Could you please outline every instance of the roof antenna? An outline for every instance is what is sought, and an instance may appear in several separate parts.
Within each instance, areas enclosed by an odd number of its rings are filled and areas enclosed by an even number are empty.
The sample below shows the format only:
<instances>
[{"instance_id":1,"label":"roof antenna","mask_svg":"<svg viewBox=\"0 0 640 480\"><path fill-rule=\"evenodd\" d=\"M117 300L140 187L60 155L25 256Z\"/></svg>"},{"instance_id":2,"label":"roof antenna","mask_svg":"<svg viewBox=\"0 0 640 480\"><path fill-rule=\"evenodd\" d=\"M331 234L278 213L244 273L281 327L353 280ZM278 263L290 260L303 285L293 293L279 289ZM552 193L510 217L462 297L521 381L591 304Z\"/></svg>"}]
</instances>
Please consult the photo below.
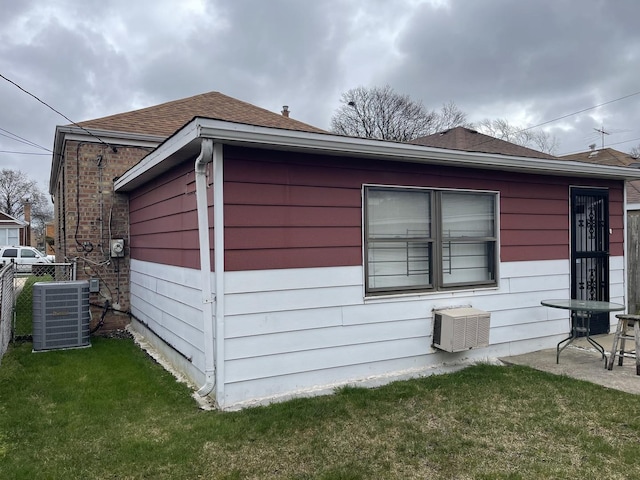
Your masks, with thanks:
<instances>
[{"instance_id":1,"label":"roof antenna","mask_svg":"<svg viewBox=\"0 0 640 480\"><path fill-rule=\"evenodd\" d=\"M604 149L604 135L610 135L610 132L608 132L604 130L604 126L603 125L600 129L594 128L595 131L601 134L602 140L602 147L600 148Z\"/></svg>"}]
</instances>

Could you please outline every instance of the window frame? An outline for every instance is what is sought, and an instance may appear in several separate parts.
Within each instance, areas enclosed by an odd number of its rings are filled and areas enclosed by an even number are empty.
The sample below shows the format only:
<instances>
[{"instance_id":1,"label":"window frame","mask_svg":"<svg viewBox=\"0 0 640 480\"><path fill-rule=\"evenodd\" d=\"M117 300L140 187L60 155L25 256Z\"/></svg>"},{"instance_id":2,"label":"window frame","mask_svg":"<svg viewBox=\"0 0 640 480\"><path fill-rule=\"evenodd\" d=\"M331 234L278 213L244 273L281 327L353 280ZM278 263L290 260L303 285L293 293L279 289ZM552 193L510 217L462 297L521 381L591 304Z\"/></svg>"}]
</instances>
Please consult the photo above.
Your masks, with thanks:
<instances>
[{"instance_id":1,"label":"window frame","mask_svg":"<svg viewBox=\"0 0 640 480\"><path fill-rule=\"evenodd\" d=\"M500 227L499 220L500 191L487 190L461 189L371 184L362 184L362 210L364 293L365 297L374 297L426 293L433 293L481 288L494 288L498 286L499 271ZM372 241L369 234L368 207L368 195L371 190L381 191L430 192L430 237L425 237L424 242L428 241L430 246L430 281L429 285L370 288L369 270L369 245ZM444 278L443 248L445 243L443 231L442 193L451 193L483 195L491 195L493 199L493 218L494 236L470 237L455 243L479 243L483 242L494 245L488 252L486 256L493 279L489 280L451 283L445 285ZM389 241L408 242L407 238ZM387 242L387 240L380 240L377 242Z\"/></svg>"}]
</instances>

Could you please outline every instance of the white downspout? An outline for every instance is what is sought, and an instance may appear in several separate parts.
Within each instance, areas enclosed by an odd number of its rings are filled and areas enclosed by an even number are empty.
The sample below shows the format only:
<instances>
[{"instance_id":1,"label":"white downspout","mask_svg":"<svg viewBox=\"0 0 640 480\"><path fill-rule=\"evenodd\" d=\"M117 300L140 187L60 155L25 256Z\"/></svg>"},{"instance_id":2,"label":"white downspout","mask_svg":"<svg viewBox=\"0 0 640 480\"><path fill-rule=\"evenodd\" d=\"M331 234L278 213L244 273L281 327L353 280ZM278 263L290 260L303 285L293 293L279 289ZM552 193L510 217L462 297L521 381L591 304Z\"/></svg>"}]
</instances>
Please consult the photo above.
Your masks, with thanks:
<instances>
[{"instance_id":1,"label":"white downspout","mask_svg":"<svg viewBox=\"0 0 640 480\"><path fill-rule=\"evenodd\" d=\"M211 393L215 386L214 336L213 314L212 301L211 270L208 213L206 167L208 163L213 161L213 139L202 139L201 152L195 162L196 197L199 238L202 302L205 367L205 383L197 392L200 396L205 396Z\"/></svg>"},{"instance_id":2,"label":"white downspout","mask_svg":"<svg viewBox=\"0 0 640 480\"><path fill-rule=\"evenodd\" d=\"M222 143L214 144L213 155L214 220L214 273L216 293L216 311L215 335L216 347L215 352L216 374L216 400L219 407L224 407L225 363L225 258L225 247L224 236L225 232L224 213L224 181L223 172L224 160Z\"/></svg>"}]
</instances>

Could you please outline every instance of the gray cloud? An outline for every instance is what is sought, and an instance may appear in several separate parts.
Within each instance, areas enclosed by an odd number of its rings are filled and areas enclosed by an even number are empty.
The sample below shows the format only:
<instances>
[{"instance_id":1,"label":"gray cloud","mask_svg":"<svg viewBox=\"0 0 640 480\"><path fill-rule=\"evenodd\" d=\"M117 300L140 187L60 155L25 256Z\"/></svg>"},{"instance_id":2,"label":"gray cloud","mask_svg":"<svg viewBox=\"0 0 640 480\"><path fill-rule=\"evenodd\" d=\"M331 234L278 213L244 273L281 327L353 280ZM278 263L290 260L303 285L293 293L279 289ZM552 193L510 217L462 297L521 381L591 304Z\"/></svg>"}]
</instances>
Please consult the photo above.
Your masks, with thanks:
<instances>
[{"instance_id":1,"label":"gray cloud","mask_svg":"<svg viewBox=\"0 0 640 480\"><path fill-rule=\"evenodd\" d=\"M0 72L77 122L209 91L216 90L277 112L287 103L294 117L326 129L342 92L354 87L387 84L434 109L451 99L475 121L487 117L536 124L640 90L636 72L640 53L640 33L636 27L640 6L635 0L601 1L540 0L535 2L503 0L399 0L395 1L337 0L319 2L242 0L231 2L222 0L84 1L52 0L48 2L0 0L4 23L0 35ZM640 95L544 126L560 139L560 153L584 149L599 138L594 129L603 126L612 133L605 140L624 151L640 143ZM51 149L55 125L69 122L0 78L0 127ZM21 168L45 187L49 175L50 157L0 153L0 167ZM41 152L0 135L0 150Z\"/></svg>"}]
</instances>

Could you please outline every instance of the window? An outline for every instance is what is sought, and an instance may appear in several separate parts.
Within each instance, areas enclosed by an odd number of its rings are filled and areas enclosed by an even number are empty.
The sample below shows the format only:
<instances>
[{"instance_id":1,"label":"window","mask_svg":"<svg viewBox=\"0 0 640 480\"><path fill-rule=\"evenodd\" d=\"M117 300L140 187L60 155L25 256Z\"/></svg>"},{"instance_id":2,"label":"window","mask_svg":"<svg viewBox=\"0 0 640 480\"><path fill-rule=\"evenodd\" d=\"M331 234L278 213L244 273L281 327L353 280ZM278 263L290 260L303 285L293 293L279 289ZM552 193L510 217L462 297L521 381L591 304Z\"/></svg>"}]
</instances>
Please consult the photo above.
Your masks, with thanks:
<instances>
[{"instance_id":1,"label":"window","mask_svg":"<svg viewBox=\"0 0 640 480\"><path fill-rule=\"evenodd\" d=\"M15 248L8 248L6 249L5 249L2 255L3 257L12 258L16 258L17 256L17 249Z\"/></svg>"},{"instance_id":2,"label":"window","mask_svg":"<svg viewBox=\"0 0 640 480\"><path fill-rule=\"evenodd\" d=\"M34 250L28 249L21 249L21 257L26 258L35 258L38 256L37 255Z\"/></svg>"},{"instance_id":3,"label":"window","mask_svg":"<svg viewBox=\"0 0 640 480\"><path fill-rule=\"evenodd\" d=\"M473 286L486 286L495 285L497 234L496 208L497 194L493 193L388 187L365 187L365 263L366 293L371 294L398 293L417 291L428 291L450 289Z\"/></svg>"},{"instance_id":4,"label":"window","mask_svg":"<svg viewBox=\"0 0 640 480\"><path fill-rule=\"evenodd\" d=\"M0 245L17 245L19 242L19 228L4 228L0 230Z\"/></svg>"}]
</instances>

